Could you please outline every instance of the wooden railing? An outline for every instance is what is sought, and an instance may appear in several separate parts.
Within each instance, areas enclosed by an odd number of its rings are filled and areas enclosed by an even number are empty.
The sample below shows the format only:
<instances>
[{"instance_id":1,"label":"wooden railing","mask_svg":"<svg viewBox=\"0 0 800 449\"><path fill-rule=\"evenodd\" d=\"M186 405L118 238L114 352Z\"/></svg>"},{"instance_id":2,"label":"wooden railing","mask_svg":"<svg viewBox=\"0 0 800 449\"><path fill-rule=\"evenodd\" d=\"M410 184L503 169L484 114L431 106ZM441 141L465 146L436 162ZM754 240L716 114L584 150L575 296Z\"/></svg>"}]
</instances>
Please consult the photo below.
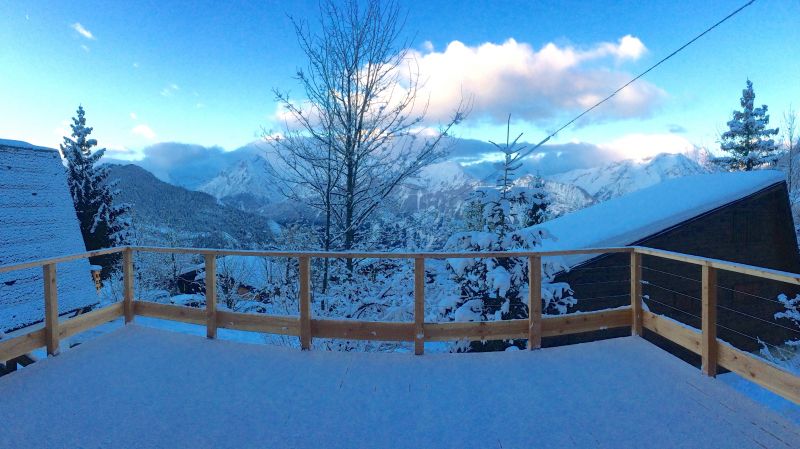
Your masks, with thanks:
<instances>
[{"instance_id":1,"label":"wooden railing","mask_svg":"<svg viewBox=\"0 0 800 449\"><path fill-rule=\"evenodd\" d=\"M464 340L527 339L529 349L540 349L542 338L630 326L633 335L642 335L645 328L701 356L703 373L713 377L722 366L800 405L800 377L719 340L716 335L716 279L718 270L723 270L791 284L800 285L800 275L701 257L642 247L603 248L559 251L515 252L404 253L347 252L298 252L146 247L121 247L0 267L0 273L36 267L43 268L45 313L44 326L0 342L0 362L10 360L44 346L50 356L58 354L60 340L123 316L126 324L139 315L207 326L207 338L216 338L218 328L286 335L299 337L301 349L310 349L314 338L413 342L415 354L424 354L424 342ZM528 257L530 287L528 300L529 318L486 322L425 322L425 261L429 259ZM414 322L385 322L326 319L311 317L311 258L377 258L414 260ZM630 253L630 307L552 316L542 315L541 278L542 257L577 255L599 255L609 253ZM299 262L299 316L285 316L240 313L217 309L216 257L230 255L264 257L296 258ZM146 252L203 255L205 268L206 309L135 300L133 252ZM64 321L58 321L57 277L56 265L66 261L122 252L123 282L123 301ZM702 270L702 327L698 330L663 316L643 310L641 260L643 255L678 261L699 266Z\"/></svg>"}]
</instances>

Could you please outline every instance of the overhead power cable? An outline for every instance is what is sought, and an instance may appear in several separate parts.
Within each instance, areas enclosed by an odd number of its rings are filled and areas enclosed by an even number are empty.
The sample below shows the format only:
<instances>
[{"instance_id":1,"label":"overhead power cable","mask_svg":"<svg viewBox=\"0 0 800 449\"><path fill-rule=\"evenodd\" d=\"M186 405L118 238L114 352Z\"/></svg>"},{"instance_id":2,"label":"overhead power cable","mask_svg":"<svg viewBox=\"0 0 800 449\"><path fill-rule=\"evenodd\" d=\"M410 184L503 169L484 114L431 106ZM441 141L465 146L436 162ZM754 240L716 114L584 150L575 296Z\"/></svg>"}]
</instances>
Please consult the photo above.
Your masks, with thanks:
<instances>
[{"instance_id":1,"label":"overhead power cable","mask_svg":"<svg viewBox=\"0 0 800 449\"><path fill-rule=\"evenodd\" d=\"M746 3L700 33L677 49L660 60L604 98L585 110L550 134L538 143L524 152L520 159L526 157L539 147L547 142L561 131L568 127L587 114L615 96L615 95L659 66L711 31L736 15L747 7L753 4L757 0L751 0ZM500 171L498 170L483 179L484 183L488 179L495 176Z\"/></svg>"}]
</instances>

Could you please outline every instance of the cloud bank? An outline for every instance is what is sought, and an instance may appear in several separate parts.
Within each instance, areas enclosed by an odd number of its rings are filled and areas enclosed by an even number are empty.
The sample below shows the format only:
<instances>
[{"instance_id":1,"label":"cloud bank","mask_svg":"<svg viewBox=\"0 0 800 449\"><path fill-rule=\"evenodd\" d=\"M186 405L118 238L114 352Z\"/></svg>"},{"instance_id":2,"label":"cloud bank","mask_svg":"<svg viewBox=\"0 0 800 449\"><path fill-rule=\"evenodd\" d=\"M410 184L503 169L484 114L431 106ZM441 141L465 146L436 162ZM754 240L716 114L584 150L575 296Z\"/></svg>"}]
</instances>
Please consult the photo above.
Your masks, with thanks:
<instances>
[{"instance_id":1,"label":"cloud bank","mask_svg":"<svg viewBox=\"0 0 800 449\"><path fill-rule=\"evenodd\" d=\"M585 49L548 43L537 51L529 44L510 39L501 44L485 43L478 46L469 46L454 40L442 51L424 51L410 50L410 66L399 73L407 84L409 70L417 69L424 84L419 97L429 100L427 117L433 121L446 120L462 96L471 96L473 100L472 118L504 123L509 112L517 119L545 125L566 113L576 113L588 108L631 79L632 75L619 69L623 63L640 59L648 50L638 38L628 35L619 39L616 43L602 42ZM667 94L663 90L645 81L637 81L594 112L589 119L593 121L601 121L649 116Z\"/></svg>"}]
</instances>

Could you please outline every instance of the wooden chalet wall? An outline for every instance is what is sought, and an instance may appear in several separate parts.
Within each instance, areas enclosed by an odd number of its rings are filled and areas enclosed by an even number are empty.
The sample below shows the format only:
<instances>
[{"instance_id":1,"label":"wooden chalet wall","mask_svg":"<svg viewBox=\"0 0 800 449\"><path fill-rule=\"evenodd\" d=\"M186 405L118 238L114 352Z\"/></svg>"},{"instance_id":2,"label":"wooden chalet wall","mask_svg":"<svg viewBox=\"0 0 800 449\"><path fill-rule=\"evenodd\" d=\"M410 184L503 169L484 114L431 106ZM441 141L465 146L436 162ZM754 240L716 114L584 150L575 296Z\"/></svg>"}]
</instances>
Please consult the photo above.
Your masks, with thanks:
<instances>
[{"instance_id":1,"label":"wooden chalet wall","mask_svg":"<svg viewBox=\"0 0 800 449\"><path fill-rule=\"evenodd\" d=\"M721 207L635 242L620 242L747 264L796 273L800 271L800 260L785 183L778 183ZM800 335L780 327L742 315L747 314L763 320L791 327L787 320L776 321L773 315L784 307L774 300L781 292L791 296L799 292L797 287L775 281L722 271L718 279L718 337L748 351L759 349L759 343L746 335L756 336L772 344L778 344ZM701 267L644 255L642 261L643 294L647 305L653 312L667 316L696 328L700 328L701 304ZM578 300L576 310L590 311L630 304L629 292L630 260L626 254L611 254L590 260L559 276L556 280L570 283ZM569 337L576 342L600 336ZM552 342L562 344L567 341Z\"/></svg>"}]
</instances>

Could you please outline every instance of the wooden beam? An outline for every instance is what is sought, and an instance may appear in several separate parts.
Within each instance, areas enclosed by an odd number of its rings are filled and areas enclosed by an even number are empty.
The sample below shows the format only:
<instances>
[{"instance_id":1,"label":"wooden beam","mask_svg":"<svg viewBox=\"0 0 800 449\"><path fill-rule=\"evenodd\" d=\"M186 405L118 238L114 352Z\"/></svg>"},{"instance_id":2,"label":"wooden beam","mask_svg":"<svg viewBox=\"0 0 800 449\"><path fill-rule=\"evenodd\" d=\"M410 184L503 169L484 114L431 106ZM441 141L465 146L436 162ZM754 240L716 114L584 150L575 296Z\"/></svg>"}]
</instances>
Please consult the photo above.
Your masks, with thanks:
<instances>
[{"instance_id":1,"label":"wooden beam","mask_svg":"<svg viewBox=\"0 0 800 449\"><path fill-rule=\"evenodd\" d=\"M717 373L717 273L716 269L707 265L702 265L702 312L701 316L702 326L701 354L702 358L702 372L708 376L715 377Z\"/></svg>"},{"instance_id":2,"label":"wooden beam","mask_svg":"<svg viewBox=\"0 0 800 449\"><path fill-rule=\"evenodd\" d=\"M531 350L541 348L542 329L542 297L541 293L542 287L542 277L541 256L532 256L528 258L529 295L528 300L529 319L528 340L528 349Z\"/></svg>"},{"instance_id":3,"label":"wooden beam","mask_svg":"<svg viewBox=\"0 0 800 449\"><path fill-rule=\"evenodd\" d=\"M800 377L779 368L731 346L723 342L718 342L718 362L723 367L795 403L800 405Z\"/></svg>"},{"instance_id":4,"label":"wooden beam","mask_svg":"<svg viewBox=\"0 0 800 449\"><path fill-rule=\"evenodd\" d=\"M481 340L520 339L528 337L529 327L529 320L525 319L517 319L513 320L509 320L482 322L457 322L435 323L425 323L424 327L425 329L426 341L432 341Z\"/></svg>"},{"instance_id":5,"label":"wooden beam","mask_svg":"<svg viewBox=\"0 0 800 449\"><path fill-rule=\"evenodd\" d=\"M206 311L207 338L212 339L217 338L217 295L216 272L216 256L212 255L205 255L205 289Z\"/></svg>"},{"instance_id":6,"label":"wooden beam","mask_svg":"<svg viewBox=\"0 0 800 449\"><path fill-rule=\"evenodd\" d=\"M196 308L169 304L164 304L145 301L134 301L134 310L137 315L182 322L201 325L206 325L206 315L204 310Z\"/></svg>"},{"instance_id":7,"label":"wooden beam","mask_svg":"<svg viewBox=\"0 0 800 449\"><path fill-rule=\"evenodd\" d=\"M589 332L614 328L631 326L632 320L632 314L629 308L616 309L603 311L574 313L560 316L551 316L543 318L542 323L542 336L546 337L559 336L569 334Z\"/></svg>"},{"instance_id":8,"label":"wooden beam","mask_svg":"<svg viewBox=\"0 0 800 449\"><path fill-rule=\"evenodd\" d=\"M425 258L419 257L414 259L415 263L414 268L414 277L415 281L414 286L414 351L416 355L422 355L424 352L424 340L425 336L424 327L425 301Z\"/></svg>"},{"instance_id":9,"label":"wooden beam","mask_svg":"<svg viewBox=\"0 0 800 449\"><path fill-rule=\"evenodd\" d=\"M71 319L59 323L59 338L63 339L95 327L115 319L123 314L123 304L118 302L105 307L88 312Z\"/></svg>"},{"instance_id":10,"label":"wooden beam","mask_svg":"<svg viewBox=\"0 0 800 449\"><path fill-rule=\"evenodd\" d=\"M295 316L287 316L256 314L249 314L232 312L217 310L217 323L218 327L238 330L294 336L300 336L300 330L299 319Z\"/></svg>"},{"instance_id":11,"label":"wooden beam","mask_svg":"<svg viewBox=\"0 0 800 449\"><path fill-rule=\"evenodd\" d=\"M310 323L314 337L359 340L394 341L415 341L415 323L407 322L385 322L363 321L312 319Z\"/></svg>"},{"instance_id":12,"label":"wooden beam","mask_svg":"<svg viewBox=\"0 0 800 449\"><path fill-rule=\"evenodd\" d=\"M701 354L701 335L699 331L680 324L673 320L658 315L648 311L643 311L643 327L683 347L699 355Z\"/></svg>"},{"instance_id":13,"label":"wooden beam","mask_svg":"<svg viewBox=\"0 0 800 449\"><path fill-rule=\"evenodd\" d=\"M123 252L123 305L125 320L125 324L132 322L135 316L133 303L134 299L134 278L135 274L133 264L133 252L130 248L126 248Z\"/></svg>"},{"instance_id":14,"label":"wooden beam","mask_svg":"<svg viewBox=\"0 0 800 449\"><path fill-rule=\"evenodd\" d=\"M45 328L38 329L9 339L0 340L0 362L4 362L18 357L46 345Z\"/></svg>"},{"instance_id":15,"label":"wooden beam","mask_svg":"<svg viewBox=\"0 0 800 449\"><path fill-rule=\"evenodd\" d=\"M221 256L232 255L266 257L293 258L307 257L312 258L329 258L352 259L374 258L387 259L414 259L420 257L428 259L464 258L501 258L539 256L543 257L588 254L629 253L635 250L631 247L589 248L569 250L543 251L498 251L476 252L343 252L299 251L270 251L203 248L176 248L137 246L131 248L136 251L162 253L212 255Z\"/></svg>"},{"instance_id":16,"label":"wooden beam","mask_svg":"<svg viewBox=\"0 0 800 449\"><path fill-rule=\"evenodd\" d=\"M45 312L45 337L47 349L47 354L51 356L59 354L58 306L57 279L56 264L47 264L43 266L44 290Z\"/></svg>"},{"instance_id":17,"label":"wooden beam","mask_svg":"<svg viewBox=\"0 0 800 449\"><path fill-rule=\"evenodd\" d=\"M106 249L91 251L75 254L57 257L37 260L20 264L6 265L0 265L0 273L2 273L30 268L40 267L49 264L54 264L66 262L74 260L83 259L104 255L117 253L124 251L127 247L115 247Z\"/></svg>"},{"instance_id":18,"label":"wooden beam","mask_svg":"<svg viewBox=\"0 0 800 449\"><path fill-rule=\"evenodd\" d=\"M698 265L707 265L711 267L723 270L787 283L796 285L800 285L800 274L759 267L698 256L685 254L657 249L641 247L635 247L635 252L642 254Z\"/></svg>"},{"instance_id":19,"label":"wooden beam","mask_svg":"<svg viewBox=\"0 0 800 449\"><path fill-rule=\"evenodd\" d=\"M309 350L311 346L312 332L311 326L310 299L311 294L310 291L310 284L311 280L310 275L310 258L307 256L301 256L299 259L299 303L300 323L300 337L301 349L305 350Z\"/></svg>"},{"instance_id":20,"label":"wooden beam","mask_svg":"<svg viewBox=\"0 0 800 449\"><path fill-rule=\"evenodd\" d=\"M632 252L630 256L630 290L631 302L632 324L632 335L638 336L642 336L642 283L641 285L642 276L641 253Z\"/></svg>"}]
</instances>

